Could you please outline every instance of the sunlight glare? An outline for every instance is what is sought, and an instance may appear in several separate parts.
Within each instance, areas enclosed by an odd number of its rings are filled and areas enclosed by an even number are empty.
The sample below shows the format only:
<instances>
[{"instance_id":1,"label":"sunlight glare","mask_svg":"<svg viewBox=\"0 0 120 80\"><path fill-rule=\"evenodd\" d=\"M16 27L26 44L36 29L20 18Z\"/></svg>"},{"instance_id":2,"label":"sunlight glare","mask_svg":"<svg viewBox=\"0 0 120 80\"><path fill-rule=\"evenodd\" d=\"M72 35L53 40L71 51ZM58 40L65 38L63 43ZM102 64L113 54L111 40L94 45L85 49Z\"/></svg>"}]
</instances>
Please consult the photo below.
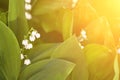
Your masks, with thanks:
<instances>
[{"instance_id":1,"label":"sunlight glare","mask_svg":"<svg viewBox=\"0 0 120 80\"><path fill-rule=\"evenodd\" d=\"M117 51L118 54L120 54L120 48L118 48Z\"/></svg>"},{"instance_id":2,"label":"sunlight glare","mask_svg":"<svg viewBox=\"0 0 120 80\"><path fill-rule=\"evenodd\" d=\"M73 0L72 7L73 9L75 7L78 1L79 0Z\"/></svg>"}]
</instances>

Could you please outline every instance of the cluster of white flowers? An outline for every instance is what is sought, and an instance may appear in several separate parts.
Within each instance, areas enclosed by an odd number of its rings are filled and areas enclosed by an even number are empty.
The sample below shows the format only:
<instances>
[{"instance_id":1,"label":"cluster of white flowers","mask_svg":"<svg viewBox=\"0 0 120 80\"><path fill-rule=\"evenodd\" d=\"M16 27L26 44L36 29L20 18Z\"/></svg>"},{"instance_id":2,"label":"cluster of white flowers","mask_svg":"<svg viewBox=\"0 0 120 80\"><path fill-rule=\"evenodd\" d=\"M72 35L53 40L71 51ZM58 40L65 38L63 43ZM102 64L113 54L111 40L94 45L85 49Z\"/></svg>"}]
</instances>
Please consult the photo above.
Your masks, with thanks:
<instances>
[{"instance_id":1,"label":"cluster of white flowers","mask_svg":"<svg viewBox=\"0 0 120 80\"><path fill-rule=\"evenodd\" d=\"M29 35L29 39L25 39L22 41L22 45L23 45L25 49L29 49L33 48L33 46L31 42L33 42L38 38L40 38L40 34L35 30L32 30L31 34Z\"/></svg>"},{"instance_id":2,"label":"cluster of white flowers","mask_svg":"<svg viewBox=\"0 0 120 80\"><path fill-rule=\"evenodd\" d=\"M31 20L32 19L32 15L28 12L32 9L31 3L30 5L31 1L32 0L25 0L25 8L26 12L25 13L26 19Z\"/></svg>"},{"instance_id":3,"label":"cluster of white flowers","mask_svg":"<svg viewBox=\"0 0 120 80\"><path fill-rule=\"evenodd\" d=\"M40 34L37 32L38 31L32 28L31 29L29 32L27 37L28 39L25 38L22 42L23 48L22 50L26 49L27 50L32 49L30 48L34 48L33 47L32 41L33 43L36 39L40 38ZM21 52L21 60L24 60L24 64L27 65L31 64L30 58L29 60L27 56L28 55L26 55Z\"/></svg>"},{"instance_id":4,"label":"cluster of white flowers","mask_svg":"<svg viewBox=\"0 0 120 80\"><path fill-rule=\"evenodd\" d=\"M80 33L79 40L80 42L84 42L82 41L87 40L87 37L86 32L83 28Z\"/></svg>"},{"instance_id":5,"label":"cluster of white flowers","mask_svg":"<svg viewBox=\"0 0 120 80\"><path fill-rule=\"evenodd\" d=\"M83 28L81 31L81 35L84 40L88 39L87 38L86 32Z\"/></svg>"},{"instance_id":6,"label":"cluster of white flowers","mask_svg":"<svg viewBox=\"0 0 120 80\"><path fill-rule=\"evenodd\" d=\"M24 60L24 64L27 65L31 64L31 60L27 58L27 55L25 55L21 54L21 60Z\"/></svg>"},{"instance_id":7,"label":"cluster of white flowers","mask_svg":"<svg viewBox=\"0 0 120 80\"><path fill-rule=\"evenodd\" d=\"M30 49L34 46L30 43L28 43L30 42L26 39L22 41L22 45L24 45L25 49Z\"/></svg>"},{"instance_id":8,"label":"cluster of white flowers","mask_svg":"<svg viewBox=\"0 0 120 80\"><path fill-rule=\"evenodd\" d=\"M83 47L85 46L81 45L82 42L88 39L87 38L86 32L83 28L80 33L80 37L79 35L78 39L80 43L79 46L80 44L81 49L85 48Z\"/></svg>"},{"instance_id":9,"label":"cluster of white flowers","mask_svg":"<svg viewBox=\"0 0 120 80\"><path fill-rule=\"evenodd\" d=\"M31 42L35 41L36 38L40 38L40 34L35 30L33 31L32 32L30 36L29 35L29 39Z\"/></svg>"}]
</instances>

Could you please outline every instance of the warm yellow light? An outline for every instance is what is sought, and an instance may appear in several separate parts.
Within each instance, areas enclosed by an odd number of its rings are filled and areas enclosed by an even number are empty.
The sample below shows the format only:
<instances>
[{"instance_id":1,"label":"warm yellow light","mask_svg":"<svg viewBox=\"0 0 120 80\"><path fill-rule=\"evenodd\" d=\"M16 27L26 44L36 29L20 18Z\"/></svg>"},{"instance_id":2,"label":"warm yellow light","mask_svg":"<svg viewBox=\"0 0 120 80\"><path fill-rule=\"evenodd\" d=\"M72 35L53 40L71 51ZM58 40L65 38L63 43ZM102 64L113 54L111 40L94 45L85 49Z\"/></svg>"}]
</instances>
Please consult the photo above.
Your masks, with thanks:
<instances>
[{"instance_id":1,"label":"warm yellow light","mask_svg":"<svg viewBox=\"0 0 120 80\"><path fill-rule=\"evenodd\" d=\"M89 1L91 2L94 8L96 8L97 11L102 15L104 15L114 17L118 17L119 16L120 18L120 0L93 0Z\"/></svg>"},{"instance_id":2,"label":"warm yellow light","mask_svg":"<svg viewBox=\"0 0 120 80\"><path fill-rule=\"evenodd\" d=\"M110 2L109 0L107 4L110 10L114 11L114 13L120 13L120 0L110 0Z\"/></svg>"}]
</instances>

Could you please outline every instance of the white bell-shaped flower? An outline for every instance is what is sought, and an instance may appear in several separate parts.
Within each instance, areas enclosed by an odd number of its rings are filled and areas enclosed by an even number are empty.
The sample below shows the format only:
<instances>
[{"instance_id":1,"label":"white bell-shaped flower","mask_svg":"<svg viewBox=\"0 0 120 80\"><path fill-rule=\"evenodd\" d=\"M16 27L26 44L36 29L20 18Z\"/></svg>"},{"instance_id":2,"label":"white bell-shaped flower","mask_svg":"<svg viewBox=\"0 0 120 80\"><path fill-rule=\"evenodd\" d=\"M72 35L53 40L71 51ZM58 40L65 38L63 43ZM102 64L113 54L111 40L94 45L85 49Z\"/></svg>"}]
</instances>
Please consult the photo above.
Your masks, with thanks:
<instances>
[{"instance_id":1,"label":"white bell-shaped flower","mask_svg":"<svg viewBox=\"0 0 120 80\"><path fill-rule=\"evenodd\" d=\"M25 10L31 10L32 6L31 5L26 3L25 6Z\"/></svg>"},{"instance_id":2,"label":"white bell-shaped flower","mask_svg":"<svg viewBox=\"0 0 120 80\"><path fill-rule=\"evenodd\" d=\"M24 55L22 53L21 55L21 60L23 60L24 59Z\"/></svg>"},{"instance_id":3,"label":"white bell-shaped flower","mask_svg":"<svg viewBox=\"0 0 120 80\"><path fill-rule=\"evenodd\" d=\"M31 34L34 36L38 33L37 32L36 30L33 30Z\"/></svg>"},{"instance_id":4,"label":"white bell-shaped flower","mask_svg":"<svg viewBox=\"0 0 120 80\"><path fill-rule=\"evenodd\" d=\"M86 31L83 29L81 31L81 35L83 39L87 39Z\"/></svg>"},{"instance_id":5,"label":"white bell-shaped flower","mask_svg":"<svg viewBox=\"0 0 120 80\"><path fill-rule=\"evenodd\" d=\"M25 49L29 49L33 48L33 46L30 42L29 44L25 46Z\"/></svg>"},{"instance_id":6,"label":"white bell-shaped flower","mask_svg":"<svg viewBox=\"0 0 120 80\"><path fill-rule=\"evenodd\" d=\"M31 0L25 0L26 3L31 3Z\"/></svg>"},{"instance_id":7,"label":"white bell-shaped flower","mask_svg":"<svg viewBox=\"0 0 120 80\"><path fill-rule=\"evenodd\" d=\"M34 40L35 42L35 36L31 35L30 37L29 35L29 40L33 42Z\"/></svg>"},{"instance_id":8,"label":"white bell-shaped flower","mask_svg":"<svg viewBox=\"0 0 120 80\"><path fill-rule=\"evenodd\" d=\"M32 15L30 13L26 12L25 13L26 19L31 20L32 19Z\"/></svg>"},{"instance_id":9,"label":"white bell-shaped flower","mask_svg":"<svg viewBox=\"0 0 120 80\"><path fill-rule=\"evenodd\" d=\"M24 45L28 45L28 40L26 39L22 41L23 46Z\"/></svg>"},{"instance_id":10,"label":"white bell-shaped flower","mask_svg":"<svg viewBox=\"0 0 120 80\"><path fill-rule=\"evenodd\" d=\"M25 59L24 62L25 66L26 65L32 64L31 63L30 59Z\"/></svg>"},{"instance_id":11,"label":"white bell-shaped flower","mask_svg":"<svg viewBox=\"0 0 120 80\"><path fill-rule=\"evenodd\" d=\"M36 36L36 38L40 38L40 34L38 33L34 36Z\"/></svg>"}]
</instances>

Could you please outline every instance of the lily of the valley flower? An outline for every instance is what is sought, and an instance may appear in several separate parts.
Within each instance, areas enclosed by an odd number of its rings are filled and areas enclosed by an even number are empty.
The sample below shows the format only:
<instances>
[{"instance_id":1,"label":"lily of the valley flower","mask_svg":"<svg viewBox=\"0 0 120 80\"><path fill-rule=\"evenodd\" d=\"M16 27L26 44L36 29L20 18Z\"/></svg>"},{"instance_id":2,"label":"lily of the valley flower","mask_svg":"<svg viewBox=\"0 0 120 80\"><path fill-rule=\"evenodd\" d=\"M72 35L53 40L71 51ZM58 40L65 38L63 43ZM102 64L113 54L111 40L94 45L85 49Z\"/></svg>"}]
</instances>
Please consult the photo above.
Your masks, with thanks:
<instances>
[{"instance_id":1,"label":"lily of the valley flower","mask_svg":"<svg viewBox=\"0 0 120 80\"><path fill-rule=\"evenodd\" d=\"M25 49L29 49L33 48L33 45L30 43L26 45L25 48Z\"/></svg>"},{"instance_id":2,"label":"lily of the valley flower","mask_svg":"<svg viewBox=\"0 0 120 80\"><path fill-rule=\"evenodd\" d=\"M32 9L32 5L30 4L31 2L31 0L25 0L25 11L26 9L25 15L26 19L31 20L32 19L32 15L27 11L30 11Z\"/></svg>"},{"instance_id":3,"label":"lily of the valley flower","mask_svg":"<svg viewBox=\"0 0 120 80\"><path fill-rule=\"evenodd\" d=\"M24 62L25 66L26 65L32 64L31 63L30 59L25 59Z\"/></svg>"},{"instance_id":4,"label":"lily of the valley flower","mask_svg":"<svg viewBox=\"0 0 120 80\"><path fill-rule=\"evenodd\" d=\"M24 51L24 49L28 50L32 48L33 48L33 46L32 42L33 42L38 38L40 38L40 33L36 32L38 31L36 30L32 28L31 28L27 35L26 35L24 40L22 41L23 49L20 51ZM26 54L22 54L25 52L21 52L21 60L24 60L24 64L27 65L31 64L30 58L29 60ZM28 38L28 39L27 40L27 38Z\"/></svg>"},{"instance_id":5,"label":"lily of the valley flower","mask_svg":"<svg viewBox=\"0 0 120 80\"><path fill-rule=\"evenodd\" d=\"M25 9L27 10L31 10L32 6L29 4L25 4Z\"/></svg>"},{"instance_id":6,"label":"lily of the valley flower","mask_svg":"<svg viewBox=\"0 0 120 80\"><path fill-rule=\"evenodd\" d=\"M38 31L34 29L31 29L29 32L28 36L26 36L30 38L29 39L25 39L22 41L22 45L23 45L25 49L29 49L33 48L32 42L33 42L38 38L40 38L40 33L36 32Z\"/></svg>"},{"instance_id":7,"label":"lily of the valley flower","mask_svg":"<svg viewBox=\"0 0 120 80\"><path fill-rule=\"evenodd\" d=\"M26 39L22 41L22 45L28 45L28 40Z\"/></svg>"},{"instance_id":8,"label":"lily of the valley flower","mask_svg":"<svg viewBox=\"0 0 120 80\"><path fill-rule=\"evenodd\" d=\"M31 35L30 37L29 35L29 39L31 42L35 41L35 36Z\"/></svg>"},{"instance_id":9,"label":"lily of the valley flower","mask_svg":"<svg viewBox=\"0 0 120 80\"><path fill-rule=\"evenodd\" d=\"M35 34L36 36L37 31L35 30L33 30L31 34L34 36Z\"/></svg>"},{"instance_id":10,"label":"lily of the valley flower","mask_svg":"<svg viewBox=\"0 0 120 80\"><path fill-rule=\"evenodd\" d=\"M32 15L30 13L26 12L25 13L26 19L31 20L32 19Z\"/></svg>"},{"instance_id":11,"label":"lily of the valley flower","mask_svg":"<svg viewBox=\"0 0 120 80\"><path fill-rule=\"evenodd\" d=\"M40 38L40 34L35 30L33 30L29 38L29 39L31 42L35 41L36 38Z\"/></svg>"},{"instance_id":12,"label":"lily of the valley flower","mask_svg":"<svg viewBox=\"0 0 120 80\"><path fill-rule=\"evenodd\" d=\"M27 49L30 49L34 46L30 43L28 43L30 42L26 39L22 41L22 43L26 50Z\"/></svg>"},{"instance_id":13,"label":"lily of the valley flower","mask_svg":"<svg viewBox=\"0 0 120 80\"><path fill-rule=\"evenodd\" d=\"M35 30L33 30L31 36L33 36L37 38L40 38L40 34Z\"/></svg>"},{"instance_id":14,"label":"lily of the valley flower","mask_svg":"<svg viewBox=\"0 0 120 80\"><path fill-rule=\"evenodd\" d=\"M26 3L31 3L31 0L25 0Z\"/></svg>"},{"instance_id":15,"label":"lily of the valley flower","mask_svg":"<svg viewBox=\"0 0 120 80\"><path fill-rule=\"evenodd\" d=\"M40 34L38 33L34 36L36 36L36 38L40 38Z\"/></svg>"},{"instance_id":16,"label":"lily of the valley flower","mask_svg":"<svg viewBox=\"0 0 120 80\"><path fill-rule=\"evenodd\" d=\"M21 55L21 60L23 60L24 59L24 55L22 53Z\"/></svg>"},{"instance_id":17,"label":"lily of the valley flower","mask_svg":"<svg viewBox=\"0 0 120 80\"><path fill-rule=\"evenodd\" d=\"M87 39L86 32L83 28L81 31L81 36L84 38L82 39Z\"/></svg>"},{"instance_id":18,"label":"lily of the valley flower","mask_svg":"<svg viewBox=\"0 0 120 80\"><path fill-rule=\"evenodd\" d=\"M83 28L80 33L80 36L78 38L79 42L84 42L82 41L87 40L87 37L86 32Z\"/></svg>"}]
</instances>

